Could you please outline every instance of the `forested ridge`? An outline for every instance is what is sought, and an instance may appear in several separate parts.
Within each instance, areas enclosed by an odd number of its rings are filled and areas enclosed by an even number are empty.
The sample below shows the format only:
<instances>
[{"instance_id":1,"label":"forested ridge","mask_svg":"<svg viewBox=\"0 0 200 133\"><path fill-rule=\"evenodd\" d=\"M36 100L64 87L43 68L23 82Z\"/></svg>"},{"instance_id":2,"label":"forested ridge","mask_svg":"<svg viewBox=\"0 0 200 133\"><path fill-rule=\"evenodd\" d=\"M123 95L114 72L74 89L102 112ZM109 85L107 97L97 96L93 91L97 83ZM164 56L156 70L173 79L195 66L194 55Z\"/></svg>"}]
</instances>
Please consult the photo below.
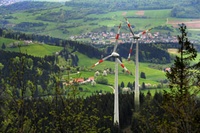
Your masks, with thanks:
<instances>
[{"instance_id":1,"label":"forested ridge","mask_svg":"<svg viewBox=\"0 0 200 133\"><path fill-rule=\"evenodd\" d=\"M75 1L66 2L66 5L74 6L77 7L77 6L82 8L87 7L94 7L100 11L103 12L108 11L127 10L136 10L161 9L172 9L171 15L174 17L187 18L199 18L200 10L200 4L198 0L179 0L181 1L168 0L163 1L157 0L133 0L104 0L103 2L100 0L92 1L94 0L73 0Z\"/></svg>"},{"instance_id":2,"label":"forested ridge","mask_svg":"<svg viewBox=\"0 0 200 133\"><path fill-rule=\"evenodd\" d=\"M103 2L100 0L72 0L74 1L69 1L65 2L65 5L74 8L74 10L68 10L65 16L70 18L67 19L73 19L73 14L75 13L76 14L75 18L80 19L80 17L86 16L87 15L96 13L97 14L102 14L107 12L123 10L149 10L155 9L153 10L160 9L172 9L171 14L172 17L183 18L199 18L200 10L200 5L199 0L179 0L181 1L167 0L163 1L157 0L133 0L135 1L129 0L104 0ZM13 4L14 5L5 6L1 6L0 8L0 12L1 14L5 14L9 12L12 13L16 12L25 11L31 12L41 10L47 10L62 6L64 6L60 3L50 2L42 2L24 1L26 2L21 2ZM82 11L81 16L80 16L75 12L78 11ZM88 10L83 10L84 8ZM39 18L37 19L41 19L43 18Z\"/></svg>"}]
</instances>

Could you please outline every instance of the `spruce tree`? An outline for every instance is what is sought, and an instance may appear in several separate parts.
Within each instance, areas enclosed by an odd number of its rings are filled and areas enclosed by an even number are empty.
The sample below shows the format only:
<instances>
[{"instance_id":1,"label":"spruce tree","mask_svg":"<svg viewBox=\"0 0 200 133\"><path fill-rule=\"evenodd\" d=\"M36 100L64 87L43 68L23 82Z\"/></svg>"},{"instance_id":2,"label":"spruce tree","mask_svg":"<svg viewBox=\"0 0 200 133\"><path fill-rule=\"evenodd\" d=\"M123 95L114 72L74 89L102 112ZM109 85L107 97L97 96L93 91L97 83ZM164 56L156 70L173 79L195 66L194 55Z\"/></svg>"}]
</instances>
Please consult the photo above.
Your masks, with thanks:
<instances>
[{"instance_id":1,"label":"spruce tree","mask_svg":"<svg viewBox=\"0 0 200 133\"><path fill-rule=\"evenodd\" d=\"M198 115L197 113L199 109L197 106L195 99L197 93L196 92L197 88L194 84L195 79L196 77L194 72L195 68L193 66L192 61L196 58L197 54L197 52L194 47L190 42L188 39L186 29L186 25L182 24L181 24L179 29L182 35L178 35L178 41L180 45L179 50L179 55L176 56L173 66L171 67L171 71L166 74L167 77L169 81L170 90L169 92L165 91L164 94L164 99L162 107L165 111L165 116L161 125L159 125L158 129L163 132L171 131L172 132L186 132L184 133L198 132L199 128L199 124L195 121L195 117Z\"/></svg>"},{"instance_id":2,"label":"spruce tree","mask_svg":"<svg viewBox=\"0 0 200 133\"><path fill-rule=\"evenodd\" d=\"M4 50L5 48L6 50L6 46L5 43L3 43L1 48Z\"/></svg>"}]
</instances>

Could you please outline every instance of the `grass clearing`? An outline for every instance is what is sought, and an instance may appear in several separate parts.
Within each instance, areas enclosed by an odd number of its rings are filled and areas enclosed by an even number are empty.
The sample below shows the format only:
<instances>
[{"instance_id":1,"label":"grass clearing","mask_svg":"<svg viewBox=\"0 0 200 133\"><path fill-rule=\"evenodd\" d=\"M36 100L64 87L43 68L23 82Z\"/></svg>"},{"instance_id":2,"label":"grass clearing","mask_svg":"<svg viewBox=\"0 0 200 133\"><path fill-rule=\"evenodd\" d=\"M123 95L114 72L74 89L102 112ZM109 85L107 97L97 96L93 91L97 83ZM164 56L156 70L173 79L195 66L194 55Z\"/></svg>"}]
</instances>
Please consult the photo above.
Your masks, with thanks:
<instances>
[{"instance_id":1,"label":"grass clearing","mask_svg":"<svg viewBox=\"0 0 200 133\"><path fill-rule=\"evenodd\" d=\"M173 54L177 55L178 53L178 49L173 48L170 48L166 50L171 54Z\"/></svg>"},{"instance_id":2,"label":"grass clearing","mask_svg":"<svg viewBox=\"0 0 200 133\"><path fill-rule=\"evenodd\" d=\"M93 76L94 76L95 71L99 70L97 71L103 72L104 69L111 68L114 72L115 62L109 61L105 61L102 63L93 68L90 67L97 62L98 62L98 59L90 59L86 56L79 53L78 55L79 59L79 66L87 69L91 71L85 71L81 72L81 77L83 77L87 78ZM140 63L139 66L139 74L142 72L144 72L146 76L146 79L144 79L140 78L140 84L144 83L148 83L156 85L162 80L166 79L165 74L162 70L152 69L154 68L149 68L149 63ZM118 66L119 72L118 70L119 76L119 78L118 81L120 85L123 81L127 86L128 82L133 83L135 80L135 66L133 61L128 62L126 59L122 59L124 60L122 61L132 74L133 75L130 75L126 73L124 73L122 67L121 69L120 65ZM107 78L110 85L114 85L114 74L107 74L109 75L104 78Z\"/></svg>"},{"instance_id":3,"label":"grass clearing","mask_svg":"<svg viewBox=\"0 0 200 133\"><path fill-rule=\"evenodd\" d=\"M46 44L34 44L27 46L23 46L20 48L22 53L26 53L30 55L39 57L43 57L47 55L52 55L56 53L57 52L61 51L63 48L61 47L48 45ZM8 50L12 51L19 52L19 49L17 48L18 49L14 48L15 49L11 48Z\"/></svg>"},{"instance_id":4,"label":"grass clearing","mask_svg":"<svg viewBox=\"0 0 200 133\"><path fill-rule=\"evenodd\" d=\"M25 43L23 41L19 41L11 39L4 38L0 38L0 47L2 47L3 42L6 46L6 50L5 48L6 51L21 52L20 51L21 50L22 53L26 53L33 56L40 57L44 57L46 55L52 55L56 53L57 52L61 51L63 48L63 47L48 45L48 44L32 43L28 45L24 46L23 44ZM17 44L21 45L20 48L20 50L19 49L18 47L12 48L9 46L13 44L13 43L17 43Z\"/></svg>"}]
</instances>

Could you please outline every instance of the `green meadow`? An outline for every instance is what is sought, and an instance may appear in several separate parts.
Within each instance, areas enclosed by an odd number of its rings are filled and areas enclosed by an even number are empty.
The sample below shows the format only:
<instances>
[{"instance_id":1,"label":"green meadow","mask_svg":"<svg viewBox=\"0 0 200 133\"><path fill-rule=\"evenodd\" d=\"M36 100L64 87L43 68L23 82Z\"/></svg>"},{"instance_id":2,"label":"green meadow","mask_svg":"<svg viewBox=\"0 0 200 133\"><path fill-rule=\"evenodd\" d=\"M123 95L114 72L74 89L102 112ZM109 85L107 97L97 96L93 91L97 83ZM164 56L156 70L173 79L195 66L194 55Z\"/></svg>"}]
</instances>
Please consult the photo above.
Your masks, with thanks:
<instances>
[{"instance_id":1,"label":"green meadow","mask_svg":"<svg viewBox=\"0 0 200 133\"><path fill-rule=\"evenodd\" d=\"M46 44L32 44L34 45L30 45L25 47L21 47L21 51L24 53L29 53L31 55L35 56L44 57L46 55L52 55L56 53L57 52L61 51L63 48L61 47L48 45Z\"/></svg>"},{"instance_id":2,"label":"green meadow","mask_svg":"<svg viewBox=\"0 0 200 133\"><path fill-rule=\"evenodd\" d=\"M94 77L96 71L98 71L102 74L99 75L102 75L103 70L109 68L111 68L114 72L115 62L111 61L105 61L102 63L93 68L90 67L97 62L98 62L99 59L92 58L92 59L86 56L79 53L75 53L78 55L79 59L79 66L83 68L84 68L81 72L80 70L80 74L72 74L68 76L72 79L75 78L85 78ZM140 78L139 81L141 86L143 82L144 83L148 83L150 84L156 88L158 84L160 84L161 81L166 79L165 74L165 72L161 70L155 69L149 67L150 63L140 63L139 66L139 73L144 72L146 76L146 79ZM133 61L130 61L130 62L125 59L122 60L123 63L131 73L131 74L125 73L119 64L118 69L119 69L118 74L119 72L118 80L118 84L121 85L122 81L126 87L129 82L132 84L135 80L135 66ZM110 86L114 86L114 73L110 74L107 75L103 77L108 80L109 87ZM86 88L89 90L99 90L98 87L94 87L89 83L85 85L81 85L85 91L85 87ZM108 87L108 85L102 85L103 87L100 88L101 91L105 87ZM68 75L66 74L64 76L66 79ZM93 93L93 91L90 91L90 93Z\"/></svg>"},{"instance_id":3,"label":"green meadow","mask_svg":"<svg viewBox=\"0 0 200 133\"><path fill-rule=\"evenodd\" d=\"M4 38L0 38L0 46L1 48L3 43L4 43L6 47L7 48L3 50L9 51L18 52L26 53L33 56L39 57L43 57L47 55L52 55L56 53L57 52L61 51L64 48L62 47L54 46L46 44L39 43L35 42L31 43L30 44L25 46L23 41L18 41L11 39ZM11 48L10 46L14 44L16 44L16 46L17 47ZM17 45L21 46L19 48Z\"/></svg>"}]
</instances>

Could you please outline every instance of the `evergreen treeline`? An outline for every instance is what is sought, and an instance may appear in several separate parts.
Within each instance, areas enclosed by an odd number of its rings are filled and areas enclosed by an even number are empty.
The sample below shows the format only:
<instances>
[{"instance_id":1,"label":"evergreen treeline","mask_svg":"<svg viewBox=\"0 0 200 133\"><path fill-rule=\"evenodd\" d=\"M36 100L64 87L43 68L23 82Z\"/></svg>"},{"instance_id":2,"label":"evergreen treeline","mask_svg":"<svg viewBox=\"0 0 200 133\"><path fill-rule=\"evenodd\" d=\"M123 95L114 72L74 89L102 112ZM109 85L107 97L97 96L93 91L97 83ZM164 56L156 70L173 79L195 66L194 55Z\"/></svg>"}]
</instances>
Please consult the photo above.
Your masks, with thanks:
<instances>
[{"instance_id":1,"label":"evergreen treeline","mask_svg":"<svg viewBox=\"0 0 200 133\"><path fill-rule=\"evenodd\" d=\"M166 49L164 49L160 47L158 46L160 45L154 44L139 44L139 61L142 62L147 62L160 64L164 64L169 63L171 62L171 58L169 54ZM131 44L129 43L130 44L126 43L128 44L119 45L119 50L120 48L119 52L120 56L125 57L123 58L127 58L127 54L129 50L129 48ZM135 58L133 58L135 55L135 46L134 44L133 48L132 59L135 60ZM126 53L123 51L127 51Z\"/></svg>"},{"instance_id":2,"label":"evergreen treeline","mask_svg":"<svg viewBox=\"0 0 200 133\"><path fill-rule=\"evenodd\" d=\"M163 1L157 0L134 0L104 0L103 2L100 0L92 1L94 0L74 0L72 1L66 2L67 7L68 6L79 7L83 8L92 7L96 9L96 10L99 9L99 12L96 12L97 14L102 13L107 11L126 10L137 10L162 9L172 9L171 15L174 17L189 18L199 18L200 10L199 4L199 0L179 0L181 1L167 0Z\"/></svg>"},{"instance_id":3,"label":"evergreen treeline","mask_svg":"<svg viewBox=\"0 0 200 133\"><path fill-rule=\"evenodd\" d=\"M55 57L56 56L47 56L43 58L35 57L25 54L13 52L8 52L0 50L0 54L3 55L0 59L0 61L3 67L2 66L1 73L1 79L4 79L0 81L0 88L2 89L4 85L3 84L5 80L10 78L14 75L13 74L16 76L22 76L19 78L14 78L15 81L9 81L10 84L17 84L18 88L19 86L21 81L28 82L28 81L32 81L37 87L36 91L34 93L34 97L38 97L40 95L44 95L43 90L45 87L46 89L49 84L50 75L53 71L53 73L58 73L60 69L57 65L54 65ZM26 63L28 65L25 67L21 67L22 63ZM46 91L45 95L50 94L51 94L51 91L47 90ZM20 75L22 74L18 71L25 71L23 75ZM17 96L19 97L19 93L20 92L16 91Z\"/></svg>"},{"instance_id":4,"label":"evergreen treeline","mask_svg":"<svg viewBox=\"0 0 200 133\"><path fill-rule=\"evenodd\" d=\"M182 3L184 4L174 6L171 12L171 16L173 17L182 18L200 18L200 1L198 0L193 0L187 3Z\"/></svg>"}]
</instances>

